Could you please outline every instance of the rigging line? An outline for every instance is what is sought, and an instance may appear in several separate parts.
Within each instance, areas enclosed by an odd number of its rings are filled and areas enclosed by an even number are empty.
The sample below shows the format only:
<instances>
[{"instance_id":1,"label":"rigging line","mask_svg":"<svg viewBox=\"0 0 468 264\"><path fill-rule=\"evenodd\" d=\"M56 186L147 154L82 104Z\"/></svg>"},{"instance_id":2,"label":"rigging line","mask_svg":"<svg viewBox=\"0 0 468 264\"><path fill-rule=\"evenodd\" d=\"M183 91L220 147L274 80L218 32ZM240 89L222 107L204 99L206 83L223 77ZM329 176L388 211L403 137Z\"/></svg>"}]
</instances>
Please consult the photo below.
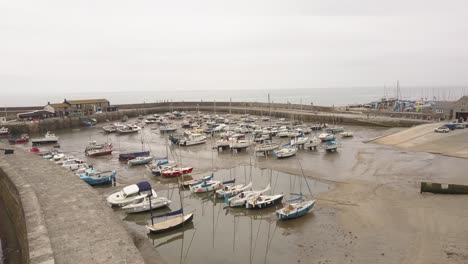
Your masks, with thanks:
<instances>
[{"instance_id":1,"label":"rigging line","mask_svg":"<svg viewBox=\"0 0 468 264\"><path fill-rule=\"evenodd\" d=\"M187 259L188 254L191 247L191 245L195 236L195 235L197 231L197 229L195 229L195 231L193 235L191 240L187 249L187 251L184 257L183 263L185 263Z\"/></svg>"},{"instance_id":2,"label":"rigging line","mask_svg":"<svg viewBox=\"0 0 468 264\"><path fill-rule=\"evenodd\" d=\"M297 160L301 169L302 174L306 183L308 189L311 196L313 195L311 189L307 180L305 177L305 175L301 164L299 160Z\"/></svg>"},{"instance_id":3,"label":"rigging line","mask_svg":"<svg viewBox=\"0 0 468 264\"><path fill-rule=\"evenodd\" d=\"M253 258L254 253L255 255L255 250L257 245L259 233L261 224L261 221L259 221L259 225L257 231L257 233L255 241L252 255L252 260Z\"/></svg>"},{"instance_id":4,"label":"rigging line","mask_svg":"<svg viewBox=\"0 0 468 264\"><path fill-rule=\"evenodd\" d=\"M264 263L267 263L267 256L269 249L270 234L271 228L270 229L271 223L271 221L269 221L268 230L267 242L265 254Z\"/></svg>"}]
</instances>

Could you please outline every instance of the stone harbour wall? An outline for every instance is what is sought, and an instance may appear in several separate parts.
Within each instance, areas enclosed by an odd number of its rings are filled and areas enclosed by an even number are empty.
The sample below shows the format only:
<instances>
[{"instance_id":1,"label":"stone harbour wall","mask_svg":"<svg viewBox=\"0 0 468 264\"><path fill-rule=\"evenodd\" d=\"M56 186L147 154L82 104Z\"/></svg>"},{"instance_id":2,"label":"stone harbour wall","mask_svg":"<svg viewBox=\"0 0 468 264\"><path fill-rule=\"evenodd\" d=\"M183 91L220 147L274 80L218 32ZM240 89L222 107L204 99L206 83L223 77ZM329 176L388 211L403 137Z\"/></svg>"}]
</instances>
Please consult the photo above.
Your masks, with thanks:
<instances>
[{"instance_id":1,"label":"stone harbour wall","mask_svg":"<svg viewBox=\"0 0 468 264\"><path fill-rule=\"evenodd\" d=\"M5 202L9 216L12 220L20 244L23 263L116 263L137 264L144 263L143 259L122 222L113 212L100 195L71 172L55 165L49 161L15 147L15 153L11 155L0 154L0 194ZM0 144L0 148L14 148L3 144Z\"/></svg>"}]
</instances>

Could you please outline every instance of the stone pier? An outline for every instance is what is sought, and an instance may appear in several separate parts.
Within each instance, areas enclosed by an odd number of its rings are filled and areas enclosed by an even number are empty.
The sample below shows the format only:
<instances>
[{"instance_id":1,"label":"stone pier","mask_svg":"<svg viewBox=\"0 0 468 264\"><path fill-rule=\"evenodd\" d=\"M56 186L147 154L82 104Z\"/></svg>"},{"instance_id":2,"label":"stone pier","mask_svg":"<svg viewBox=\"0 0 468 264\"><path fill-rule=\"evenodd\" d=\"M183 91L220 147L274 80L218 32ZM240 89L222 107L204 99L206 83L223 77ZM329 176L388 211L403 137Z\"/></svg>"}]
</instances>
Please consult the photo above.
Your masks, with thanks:
<instances>
[{"instance_id":1,"label":"stone pier","mask_svg":"<svg viewBox=\"0 0 468 264\"><path fill-rule=\"evenodd\" d=\"M7 213L12 220L19 241L22 259L22 263L42 263L46 264L57 263L110 263L135 264L144 263L143 259L124 226L122 221L115 215L110 207L105 203L105 199L71 172L54 164L50 161L16 148L13 155L5 155L0 151L0 198L4 201L7 208ZM12 148L11 146L0 144L0 148Z\"/></svg>"}]
</instances>

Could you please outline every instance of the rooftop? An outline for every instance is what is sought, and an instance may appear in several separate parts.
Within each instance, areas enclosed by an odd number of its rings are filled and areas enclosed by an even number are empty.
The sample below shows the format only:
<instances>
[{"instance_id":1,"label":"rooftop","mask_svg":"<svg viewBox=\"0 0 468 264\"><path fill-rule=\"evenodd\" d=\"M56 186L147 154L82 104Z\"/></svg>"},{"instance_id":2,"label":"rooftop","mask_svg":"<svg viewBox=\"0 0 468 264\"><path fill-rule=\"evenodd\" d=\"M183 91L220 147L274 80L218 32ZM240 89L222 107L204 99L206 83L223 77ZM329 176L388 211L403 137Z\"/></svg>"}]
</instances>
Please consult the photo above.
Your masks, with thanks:
<instances>
[{"instance_id":1,"label":"rooftop","mask_svg":"<svg viewBox=\"0 0 468 264\"><path fill-rule=\"evenodd\" d=\"M80 100L66 100L66 102L72 105L82 104L86 104L103 103L108 103L110 102L106 99L84 99Z\"/></svg>"}]
</instances>

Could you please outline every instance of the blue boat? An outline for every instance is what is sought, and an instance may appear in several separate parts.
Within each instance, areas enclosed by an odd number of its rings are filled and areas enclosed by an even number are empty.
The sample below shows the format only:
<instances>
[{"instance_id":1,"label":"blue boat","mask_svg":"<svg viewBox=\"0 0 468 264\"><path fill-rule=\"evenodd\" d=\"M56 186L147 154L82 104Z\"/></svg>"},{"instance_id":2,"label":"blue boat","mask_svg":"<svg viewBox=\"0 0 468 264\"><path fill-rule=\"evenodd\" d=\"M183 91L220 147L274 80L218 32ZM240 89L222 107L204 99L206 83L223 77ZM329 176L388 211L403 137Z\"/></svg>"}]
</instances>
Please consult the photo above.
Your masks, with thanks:
<instances>
[{"instance_id":1,"label":"blue boat","mask_svg":"<svg viewBox=\"0 0 468 264\"><path fill-rule=\"evenodd\" d=\"M87 172L80 175L80 179L92 186L108 184L111 183L116 180L116 171L98 172L92 171L94 172Z\"/></svg>"},{"instance_id":2,"label":"blue boat","mask_svg":"<svg viewBox=\"0 0 468 264\"><path fill-rule=\"evenodd\" d=\"M119 160L128 160L133 159L137 157L149 156L150 154L150 152L148 151L144 151L140 152L136 152L128 153L119 154Z\"/></svg>"},{"instance_id":3,"label":"blue boat","mask_svg":"<svg viewBox=\"0 0 468 264\"><path fill-rule=\"evenodd\" d=\"M308 201L300 201L302 202L288 204L284 207L276 211L276 215L279 220L283 220L294 219L300 217L304 215L312 209L315 204L316 200L310 200Z\"/></svg>"}]
</instances>

